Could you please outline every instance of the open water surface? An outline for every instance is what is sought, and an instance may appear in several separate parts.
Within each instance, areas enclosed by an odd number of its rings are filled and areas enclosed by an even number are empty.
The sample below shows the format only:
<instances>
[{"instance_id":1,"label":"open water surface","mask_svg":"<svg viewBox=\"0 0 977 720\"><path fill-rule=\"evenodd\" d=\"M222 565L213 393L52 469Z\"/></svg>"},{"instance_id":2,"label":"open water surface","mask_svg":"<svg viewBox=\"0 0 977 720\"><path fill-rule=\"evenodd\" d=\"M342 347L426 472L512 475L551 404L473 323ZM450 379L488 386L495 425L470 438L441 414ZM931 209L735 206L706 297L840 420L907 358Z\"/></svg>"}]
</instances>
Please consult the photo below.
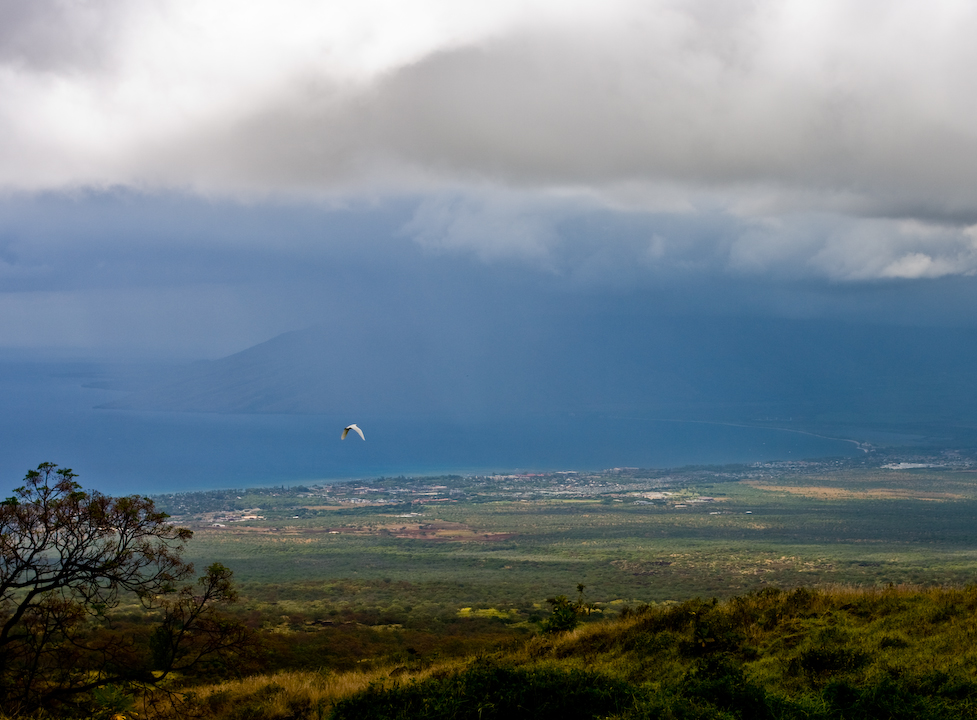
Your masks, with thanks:
<instances>
[{"instance_id":1,"label":"open water surface","mask_svg":"<svg viewBox=\"0 0 977 720\"><path fill-rule=\"evenodd\" d=\"M0 492L16 487L27 471L45 460L75 469L83 486L112 494L177 492L216 488L309 483L328 479L483 471L581 470L624 466L665 468L694 464L718 464L860 455L854 443L784 430L716 424L601 416L515 417L499 420L446 421L406 417L393 418L341 417L326 415L229 415L98 410L93 407L121 396L116 392L83 387L93 379L91 368L80 364L0 363ZM339 440L343 426L356 421L366 434L367 443L354 436Z\"/></svg>"}]
</instances>

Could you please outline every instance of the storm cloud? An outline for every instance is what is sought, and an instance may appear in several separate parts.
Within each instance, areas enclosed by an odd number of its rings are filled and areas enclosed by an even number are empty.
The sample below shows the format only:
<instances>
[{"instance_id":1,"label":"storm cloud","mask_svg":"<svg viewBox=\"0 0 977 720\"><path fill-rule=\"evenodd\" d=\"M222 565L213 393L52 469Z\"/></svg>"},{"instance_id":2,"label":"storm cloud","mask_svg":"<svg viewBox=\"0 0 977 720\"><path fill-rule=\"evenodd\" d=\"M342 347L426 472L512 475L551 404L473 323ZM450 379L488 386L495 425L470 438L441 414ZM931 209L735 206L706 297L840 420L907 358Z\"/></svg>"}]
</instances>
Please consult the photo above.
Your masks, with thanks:
<instances>
[{"instance_id":1,"label":"storm cloud","mask_svg":"<svg viewBox=\"0 0 977 720\"><path fill-rule=\"evenodd\" d=\"M690 207L709 198L738 214L762 215L815 210L963 225L977 223L977 133L974 129L977 10L965 3L865 2L714 2L706 0L597 3L362 3L357 11L341 3L288 2L236 4L216 0L199 3L46 2L0 4L0 80L3 170L0 179L7 188L126 185L193 189L209 193L312 194L462 190L483 182L535 191L589 192L608 204L654 208L663 194Z\"/></svg>"},{"instance_id":2,"label":"storm cloud","mask_svg":"<svg viewBox=\"0 0 977 720\"><path fill-rule=\"evenodd\" d=\"M379 317L392 308L477 307L467 288L518 287L526 300L559 309L571 295L612 309L640 303L670 313L746 314L974 325L970 276L977 272L977 113L977 9L967 3L666 0L446 2L258 2L147 0L0 0L0 333L3 347L123 348L214 357L313 323L348 296Z\"/></svg>"}]
</instances>

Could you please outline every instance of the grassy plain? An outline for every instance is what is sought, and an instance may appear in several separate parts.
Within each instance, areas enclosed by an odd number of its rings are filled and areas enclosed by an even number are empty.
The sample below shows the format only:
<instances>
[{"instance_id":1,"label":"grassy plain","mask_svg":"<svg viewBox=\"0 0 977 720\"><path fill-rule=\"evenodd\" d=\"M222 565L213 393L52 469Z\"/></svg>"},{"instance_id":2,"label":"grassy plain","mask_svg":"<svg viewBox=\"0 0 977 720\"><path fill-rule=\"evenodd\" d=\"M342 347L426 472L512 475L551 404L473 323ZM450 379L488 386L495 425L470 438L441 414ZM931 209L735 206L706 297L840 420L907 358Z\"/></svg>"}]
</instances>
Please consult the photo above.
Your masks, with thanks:
<instances>
[{"instance_id":1,"label":"grassy plain","mask_svg":"<svg viewBox=\"0 0 977 720\"><path fill-rule=\"evenodd\" d=\"M290 640L291 653L307 642L309 654L331 647L320 663L345 668L372 652L377 661L404 656L408 646L419 652L456 654L492 644L531 633L547 611L545 599L585 584L587 599L611 614L629 606L701 597L722 599L767 587L963 585L977 578L977 463L959 455L927 457L875 453L856 460L656 471L621 469L596 473L480 477L386 478L349 484L208 493L156 498L161 506L196 532L189 553L201 565L219 561L234 570L253 623Z\"/></svg>"}]
</instances>

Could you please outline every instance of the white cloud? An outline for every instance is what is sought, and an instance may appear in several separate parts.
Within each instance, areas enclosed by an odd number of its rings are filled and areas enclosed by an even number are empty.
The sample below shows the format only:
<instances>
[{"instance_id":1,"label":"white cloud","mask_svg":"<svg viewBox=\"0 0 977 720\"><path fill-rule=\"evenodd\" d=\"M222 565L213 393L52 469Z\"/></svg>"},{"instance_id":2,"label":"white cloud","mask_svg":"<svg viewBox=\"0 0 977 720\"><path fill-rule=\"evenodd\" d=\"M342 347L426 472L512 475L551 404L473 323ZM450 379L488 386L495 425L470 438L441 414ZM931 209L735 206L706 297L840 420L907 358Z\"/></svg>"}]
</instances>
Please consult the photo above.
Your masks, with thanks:
<instances>
[{"instance_id":1,"label":"white cloud","mask_svg":"<svg viewBox=\"0 0 977 720\"><path fill-rule=\"evenodd\" d=\"M938 277L954 273L954 266L945 260L937 260L925 254L918 252L912 252L900 258L883 269L881 275L885 277L911 279L927 277Z\"/></svg>"},{"instance_id":2,"label":"white cloud","mask_svg":"<svg viewBox=\"0 0 977 720\"><path fill-rule=\"evenodd\" d=\"M879 186L893 197L918 194L923 180L946 186L973 176L977 134L972 124L977 95L969 70L976 58L977 11L968 4L805 2L724 3L700 1L533 3L386 2L341 3L288 0L271 4L207 0L191 4L171 2L38 3L45 30L13 2L2 7L32 29L30 43L9 31L3 40L2 116L9 135L3 153L21 161L5 164L5 184L28 187L91 182L123 183L162 182L180 186L333 189L358 180L356 168L382 183L382 173L398 163L449 181L484 175L515 183L599 185L639 180L710 186L776 182L788 185L843 187L871 194ZM338 169L324 160L345 159Z\"/></svg>"},{"instance_id":3,"label":"white cloud","mask_svg":"<svg viewBox=\"0 0 977 720\"><path fill-rule=\"evenodd\" d=\"M553 222L566 214L566 208L552 202L532 201L520 195L489 191L476 196L436 196L423 201L417 209L413 217L403 228L403 232L423 246L436 251L472 251L484 260L515 259L528 260L545 267L551 266L551 253L559 243L559 237ZM544 210L544 203L552 206L548 212Z\"/></svg>"}]
</instances>

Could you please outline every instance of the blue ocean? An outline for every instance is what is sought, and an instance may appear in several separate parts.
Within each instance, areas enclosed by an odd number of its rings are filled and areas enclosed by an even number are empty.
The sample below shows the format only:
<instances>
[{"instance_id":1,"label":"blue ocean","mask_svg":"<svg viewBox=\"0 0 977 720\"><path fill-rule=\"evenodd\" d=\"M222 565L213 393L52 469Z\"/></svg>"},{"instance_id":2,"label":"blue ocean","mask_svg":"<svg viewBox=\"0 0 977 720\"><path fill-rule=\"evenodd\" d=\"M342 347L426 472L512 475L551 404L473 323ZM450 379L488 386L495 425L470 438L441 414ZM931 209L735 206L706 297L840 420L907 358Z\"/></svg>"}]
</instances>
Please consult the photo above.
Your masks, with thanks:
<instances>
[{"instance_id":1,"label":"blue ocean","mask_svg":"<svg viewBox=\"0 0 977 720\"><path fill-rule=\"evenodd\" d=\"M182 492L218 488L300 484L367 477L447 473L562 470L590 470L623 466L654 468L859 455L854 443L791 431L744 426L603 415L522 416L490 420L443 420L407 417L342 417L326 415L234 415L101 410L94 407L119 397L121 392L87 387L92 380L90 368L81 364L2 363L0 370L0 492L16 487L27 471L46 461L73 468L83 486L111 494ZM365 431L366 443L355 436L340 441L342 427L354 421Z\"/></svg>"}]
</instances>

